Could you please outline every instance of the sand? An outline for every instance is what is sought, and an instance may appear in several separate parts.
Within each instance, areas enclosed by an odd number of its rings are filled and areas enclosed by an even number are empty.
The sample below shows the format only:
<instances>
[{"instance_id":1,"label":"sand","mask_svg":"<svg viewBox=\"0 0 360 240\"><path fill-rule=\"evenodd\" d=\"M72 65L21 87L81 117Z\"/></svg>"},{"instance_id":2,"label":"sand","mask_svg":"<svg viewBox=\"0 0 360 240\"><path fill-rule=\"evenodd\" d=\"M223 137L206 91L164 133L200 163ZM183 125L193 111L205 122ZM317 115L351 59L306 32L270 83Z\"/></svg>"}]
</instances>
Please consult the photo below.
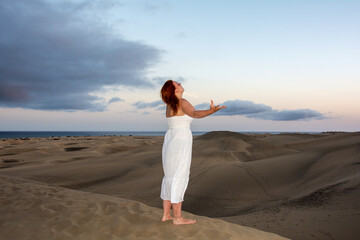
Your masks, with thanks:
<instances>
[{"instance_id":1,"label":"sand","mask_svg":"<svg viewBox=\"0 0 360 240\"><path fill-rule=\"evenodd\" d=\"M303 239L358 239L360 235L358 225L360 218L360 133L322 134L242 134L231 132L212 132L194 137L193 152L190 180L183 205L184 216L197 219L199 223L189 226L174 226L169 222L161 222L162 202L159 196L162 177L161 152L163 137L144 137L130 136L25 138L21 139L0 139L0 167L1 189L0 216L0 239L185 239Z\"/></svg>"},{"instance_id":2,"label":"sand","mask_svg":"<svg viewBox=\"0 0 360 240\"><path fill-rule=\"evenodd\" d=\"M198 219L197 225L175 226L170 221L161 222L162 213L161 209L150 207L140 202L111 196L68 189L53 185L45 184L34 181L17 178L0 176L1 195L0 224L0 239L82 239L86 240L97 239L105 240L110 239L199 239L286 239L274 234L268 233L251 228L230 223L220 220L197 216L185 212L183 216Z\"/></svg>"}]
</instances>

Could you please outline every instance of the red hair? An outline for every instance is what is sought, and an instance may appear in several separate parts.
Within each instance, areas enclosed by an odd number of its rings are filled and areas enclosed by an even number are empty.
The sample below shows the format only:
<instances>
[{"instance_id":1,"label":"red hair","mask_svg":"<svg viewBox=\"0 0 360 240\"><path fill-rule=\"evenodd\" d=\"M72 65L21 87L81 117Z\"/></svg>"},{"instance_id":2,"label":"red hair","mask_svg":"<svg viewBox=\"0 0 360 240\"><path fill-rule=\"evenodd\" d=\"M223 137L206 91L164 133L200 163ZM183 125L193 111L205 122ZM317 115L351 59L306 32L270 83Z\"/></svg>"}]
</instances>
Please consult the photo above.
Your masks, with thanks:
<instances>
[{"instance_id":1,"label":"red hair","mask_svg":"<svg viewBox=\"0 0 360 240\"><path fill-rule=\"evenodd\" d=\"M175 115L178 111L179 107L179 100L175 94L175 87L172 80L167 80L163 86L161 90L161 97L164 102L168 105L169 105Z\"/></svg>"}]
</instances>

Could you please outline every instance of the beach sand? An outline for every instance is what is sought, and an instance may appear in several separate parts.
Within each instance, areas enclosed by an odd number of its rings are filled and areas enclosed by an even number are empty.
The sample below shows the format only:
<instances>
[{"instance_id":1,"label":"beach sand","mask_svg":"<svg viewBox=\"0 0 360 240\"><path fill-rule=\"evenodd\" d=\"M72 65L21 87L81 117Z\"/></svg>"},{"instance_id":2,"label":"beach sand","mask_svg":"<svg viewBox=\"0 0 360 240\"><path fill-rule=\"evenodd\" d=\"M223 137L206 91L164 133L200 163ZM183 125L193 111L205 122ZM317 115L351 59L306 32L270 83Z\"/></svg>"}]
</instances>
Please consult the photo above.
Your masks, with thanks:
<instances>
[{"instance_id":1,"label":"beach sand","mask_svg":"<svg viewBox=\"0 0 360 240\"><path fill-rule=\"evenodd\" d=\"M161 149L163 137L116 136L92 137L65 137L0 139L0 176L1 180L0 215L0 239L280 239L358 239L360 235L358 225L360 218L360 133L288 134L242 134L231 132L211 132L194 138L190 180L183 205L183 216L199 220L195 225L173 226L171 222L161 222L162 210L162 201L159 196L162 177Z\"/></svg>"}]
</instances>

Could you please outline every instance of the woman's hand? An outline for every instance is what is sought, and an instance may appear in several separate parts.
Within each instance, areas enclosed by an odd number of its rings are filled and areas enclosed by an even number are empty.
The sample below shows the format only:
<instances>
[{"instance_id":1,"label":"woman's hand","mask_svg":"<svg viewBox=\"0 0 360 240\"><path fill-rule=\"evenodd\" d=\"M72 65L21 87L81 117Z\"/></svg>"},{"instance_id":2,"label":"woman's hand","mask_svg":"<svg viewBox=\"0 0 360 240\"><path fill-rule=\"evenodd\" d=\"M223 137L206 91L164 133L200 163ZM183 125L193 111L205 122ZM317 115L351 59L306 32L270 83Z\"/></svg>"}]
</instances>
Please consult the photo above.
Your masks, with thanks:
<instances>
[{"instance_id":1,"label":"woman's hand","mask_svg":"<svg viewBox=\"0 0 360 240\"><path fill-rule=\"evenodd\" d=\"M213 100L211 100L210 111L213 113L217 112L218 110L226 108L226 106L222 106L218 105L214 106Z\"/></svg>"}]
</instances>

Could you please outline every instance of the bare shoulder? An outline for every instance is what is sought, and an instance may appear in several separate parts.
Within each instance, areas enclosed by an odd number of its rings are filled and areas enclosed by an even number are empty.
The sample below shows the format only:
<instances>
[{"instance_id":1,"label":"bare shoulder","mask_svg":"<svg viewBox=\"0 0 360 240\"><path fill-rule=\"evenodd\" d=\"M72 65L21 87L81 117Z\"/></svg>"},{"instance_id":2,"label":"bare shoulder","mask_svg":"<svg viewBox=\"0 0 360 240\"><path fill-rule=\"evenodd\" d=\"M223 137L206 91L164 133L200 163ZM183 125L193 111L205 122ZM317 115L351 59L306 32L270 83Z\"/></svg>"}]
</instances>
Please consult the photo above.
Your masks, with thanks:
<instances>
[{"instance_id":1,"label":"bare shoulder","mask_svg":"<svg viewBox=\"0 0 360 240\"><path fill-rule=\"evenodd\" d=\"M183 98L181 99L180 100L180 104L181 108L186 114L191 116L189 111L194 111L194 108L191 103L187 100Z\"/></svg>"},{"instance_id":2,"label":"bare shoulder","mask_svg":"<svg viewBox=\"0 0 360 240\"><path fill-rule=\"evenodd\" d=\"M182 98L179 100L180 104L189 104L189 101L184 98Z\"/></svg>"}]
</instances>

